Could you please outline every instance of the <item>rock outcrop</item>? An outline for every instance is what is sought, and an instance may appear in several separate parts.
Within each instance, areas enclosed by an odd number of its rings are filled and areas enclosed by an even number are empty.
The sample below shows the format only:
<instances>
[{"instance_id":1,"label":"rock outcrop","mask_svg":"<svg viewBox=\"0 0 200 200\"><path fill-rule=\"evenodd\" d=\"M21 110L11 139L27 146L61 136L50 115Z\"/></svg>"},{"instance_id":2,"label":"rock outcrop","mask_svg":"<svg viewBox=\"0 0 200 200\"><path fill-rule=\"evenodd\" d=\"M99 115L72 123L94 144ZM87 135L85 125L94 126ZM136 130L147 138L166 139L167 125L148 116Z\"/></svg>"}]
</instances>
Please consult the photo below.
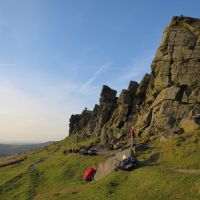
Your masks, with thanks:
<instances>
[{"instance_id":1,"label":"rock outcrop","mask_svg":"<svg viewBox=\"0 0 200 200\"><path fill-rule=\"evenodd\" d=\"M180 127L183 128L186 133L190 133L200 130L200 116L196 117L195 117L191 119L189 118L183 119L180 124Z\"/></svg>"},{"instance_id":2,"label":"rock outcrop","mask_svg":"<svg viewBox=\"0 0 200 200\"><path fill-rule=\"evenodd\" d=\"M72 115L70 119L70 121L69 128L70 126L69 133L70 135L74 134L78 134L81 136L85 137L89 137L93 135L99 136L103 127L109 120L112 115L112 114L116 107L117 99L116 95L117 91L113 90L107 86L105 85L104 85L101 92L100 100L100 104L98 105L96 104L92 112L86 109L80 114Z\"/></svg>"},{"instance_id":3,"label":"rock outcrop","mask_svg":"<svg viewBox=\"0 0 200 200\"><path fill-rule=\"evenodd\" d=\"M112 148L120 148L120 144L125 140L129 133L129 130L132 125L136 128L136 133L140 136L153 136L161 134L167 137L172 136L175 131L180 128L182 119L187 118L192 112L194 116L200 113L200 19L180 16L182 17L174 17L168 27L164 30L161 44L151 65L152 71L150 75L146 74L139 85L135 80L130 82L128 89L123 89L118 99L116 96L116 91L111 89L107 86L103 86L100 99L100 104L95 106L93 111L84 110L81 115L72 115L70 122L70 135L75 134L86 136L96 135L101 136L102 140Z\"/></svg>"}]
</instances>

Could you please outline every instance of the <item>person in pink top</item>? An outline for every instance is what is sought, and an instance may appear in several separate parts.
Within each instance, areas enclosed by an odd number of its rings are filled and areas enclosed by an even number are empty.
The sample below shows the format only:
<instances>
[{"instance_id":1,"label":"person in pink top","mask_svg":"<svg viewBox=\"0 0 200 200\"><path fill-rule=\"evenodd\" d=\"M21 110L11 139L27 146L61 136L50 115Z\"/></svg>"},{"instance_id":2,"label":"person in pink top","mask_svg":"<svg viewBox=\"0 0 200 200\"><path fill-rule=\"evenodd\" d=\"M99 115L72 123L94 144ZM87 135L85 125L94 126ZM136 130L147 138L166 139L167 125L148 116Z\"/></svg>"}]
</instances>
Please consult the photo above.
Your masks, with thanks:
<instances>
[{"instance_id":1,"label":"person in pink top","mask_svg":"<svg viewBox=\"0 0 200 200\"><path fill-rule=\"evenodd\" d=\"M136 145L136 139L134 129L134 127L132 126L130 131L131 145L133 147L137 146Z\"/></svg>"}]
</instances>

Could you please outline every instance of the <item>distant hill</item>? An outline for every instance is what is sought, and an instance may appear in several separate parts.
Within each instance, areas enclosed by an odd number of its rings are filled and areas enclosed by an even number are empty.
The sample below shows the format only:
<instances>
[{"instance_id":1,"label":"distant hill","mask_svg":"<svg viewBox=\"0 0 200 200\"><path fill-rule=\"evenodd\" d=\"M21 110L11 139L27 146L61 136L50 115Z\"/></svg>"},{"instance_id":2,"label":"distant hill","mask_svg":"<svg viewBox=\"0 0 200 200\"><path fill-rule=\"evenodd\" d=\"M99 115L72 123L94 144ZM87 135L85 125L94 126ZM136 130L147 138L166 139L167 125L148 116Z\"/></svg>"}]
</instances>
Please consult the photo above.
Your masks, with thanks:
<instances>
[{"instance_id":1,"label":"distant hill","mask_svg":"<svg viewBox=\"0 0 200 200\"><path fill-rule=\"evenodd\" d=\"M49 145L53 143L54 142L50 141L45 143L31 144L21 144L23 145L15 144L0 144L0 157L5 156L7 156L23 152L31 150L34 150L42 148Z\"/></svg>"}]
</instances>

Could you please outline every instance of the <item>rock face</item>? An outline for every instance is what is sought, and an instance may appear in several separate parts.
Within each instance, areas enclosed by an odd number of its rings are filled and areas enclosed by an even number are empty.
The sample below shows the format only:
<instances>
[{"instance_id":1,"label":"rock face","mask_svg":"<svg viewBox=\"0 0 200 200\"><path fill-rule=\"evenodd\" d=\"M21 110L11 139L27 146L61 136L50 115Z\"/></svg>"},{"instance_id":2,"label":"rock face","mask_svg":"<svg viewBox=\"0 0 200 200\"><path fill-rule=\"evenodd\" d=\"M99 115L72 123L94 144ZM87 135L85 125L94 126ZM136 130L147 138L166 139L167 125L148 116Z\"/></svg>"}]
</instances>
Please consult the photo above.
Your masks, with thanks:
<instances>
[{"instance_id":1,"label":"rock face","mask_svg":"<svg viewBox=\"0 0 200 200\"><path fill-rule=\"evenodd\" d=\"M180 127L184 129L185 131L185 132L189 133L194 132L198 130L200 130L200 117L196 118L190 119L187 118L182 120L180 124Z\"/></svg>"},{"instance_id":2,"label":"rock face","mask_svg":"<svg viewBox=\"0 0 200 200\"><path fill-rule=\"evenodd\" d=\"M160 134L167 136L171 136L180 126L180 122L191 114L194 115L200 114L200 19L181 17L174 17L168 27L164 30L161 44L151 65L152 71L150 75L146 74L140 84L131 80L127 90L123 90L117 99L116 92L107 86L103 86L101 94L99 107L96 105L93 111L84 110L82 114L78 115L72 115L70 122L70 134L87 135L100 135L105 143L109 144L111 148L120 148L120 144L129 134L130 127L134 125L136 132L139 136L152 136Z\"/></svg>"},{"instance_id":3,"label":"rock face","mask_svg":"<svg viewBox=\"0 0 200 200\"><path fill-rule=\"evenodd\" d=\"M92 135L96 135L96 136L100 135L101 131L103 127L109 120L112 115L112 114L116 107L117 103L116 91L104 85L101 92L100 103L99 105L95 105L95 106L92 112L86 109L80 114L72 115L70 119L70 121L69 128L70 126L69 133L70 135L74 134L78 134L84 137L89 137Z\"/></svg>"},{"instance_id":4,"label":"rock face","mask_svg":"<svg viewBox=\"0 0 200 200\"><path fill-rule=\"evenodd\" d=\"M123 159L124 154L127 158L131 156L131 150L128 149L121 152L119 152L114 156L109 158L104 162L99 164L97 168L97 171L94 177L94 180L98 181L99 180L111 173L120 163Z\"/></svg>"}]
</instances>

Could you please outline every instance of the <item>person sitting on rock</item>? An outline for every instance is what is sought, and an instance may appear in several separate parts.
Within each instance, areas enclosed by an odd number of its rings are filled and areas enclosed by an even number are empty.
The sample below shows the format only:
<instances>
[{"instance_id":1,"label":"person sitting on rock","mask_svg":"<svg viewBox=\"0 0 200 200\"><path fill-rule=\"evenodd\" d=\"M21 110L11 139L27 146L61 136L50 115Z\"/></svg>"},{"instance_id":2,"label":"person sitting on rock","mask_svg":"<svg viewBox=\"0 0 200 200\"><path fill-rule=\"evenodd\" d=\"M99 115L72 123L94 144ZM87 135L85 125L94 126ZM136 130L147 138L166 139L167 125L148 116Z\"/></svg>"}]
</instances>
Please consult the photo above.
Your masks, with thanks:
<instances>
[{"instance_id":1,"label":"person sitting on rock","mask_svg":"<svg viewBox=\"0 0 200 200\"><path fill-rule=\"evenodd\" d=\"M135 147L136 145L136 139L134 129L134 128L132 125L130 132L131 143L131 147Z\"/></svg>"}]
</instances>

